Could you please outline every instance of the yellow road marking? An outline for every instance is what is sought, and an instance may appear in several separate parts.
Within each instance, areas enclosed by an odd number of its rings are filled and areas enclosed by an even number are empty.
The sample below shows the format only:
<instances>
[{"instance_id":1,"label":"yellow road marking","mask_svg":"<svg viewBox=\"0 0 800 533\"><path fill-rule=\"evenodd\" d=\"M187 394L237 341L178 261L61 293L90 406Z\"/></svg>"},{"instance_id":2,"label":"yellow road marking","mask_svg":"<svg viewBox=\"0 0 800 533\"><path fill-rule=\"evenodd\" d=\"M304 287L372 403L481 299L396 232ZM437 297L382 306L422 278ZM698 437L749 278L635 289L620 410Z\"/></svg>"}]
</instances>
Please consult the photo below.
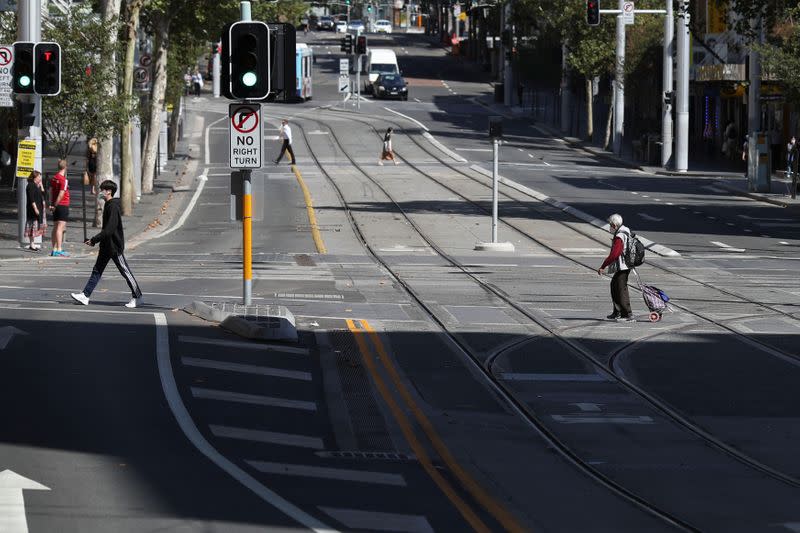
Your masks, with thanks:
<instances>
[{"instance_id":1,"label":"yellow road marking","mask_svg":"<svg viewBox=\"0 0 800 533\"><path fill-rule=\"evenodd\" d=\"M378 352L380 358L400 395L408 406L430 441L438 454L470 494L500 522L506 530L513 532L521 532L526 531L517 521L510 512L481 487L461 466L441 439L429 420L419 407L403 383L377 332L369 325L368 321L361 319L361 325L369 335Z\"/></svg>"},{"instance_id":2,"label":"yellow road marking","mask_svg":"<svg viewBox=\"0 0 800 533\"><path fill-rule=\"evenodd\" d=\"M291 167L302 190L307 211L313 239L318 253L324 254L327 253L326 248L321 236L314 211L312 198L299 170L296 165L292 165Z\"/></svg>"},{"instance_id":3,"label":"yellow road marking","mask_svg":"<svg viewBox=\"0 0 800 533\"><path fill-rule=\"evenodd\" d=\"M411 423L387 387L385 382L379 374L366 340L364 331L355 325L353 320L347 318L346 322L349 329L353 334L358 345L363 360L375 383L376 387L392 413L408 443L425 471L453 504L475 531L484 532L491 531L458 494L448 481L435 469L426 450L413 431Z\"/></svg>"}]
</instances>

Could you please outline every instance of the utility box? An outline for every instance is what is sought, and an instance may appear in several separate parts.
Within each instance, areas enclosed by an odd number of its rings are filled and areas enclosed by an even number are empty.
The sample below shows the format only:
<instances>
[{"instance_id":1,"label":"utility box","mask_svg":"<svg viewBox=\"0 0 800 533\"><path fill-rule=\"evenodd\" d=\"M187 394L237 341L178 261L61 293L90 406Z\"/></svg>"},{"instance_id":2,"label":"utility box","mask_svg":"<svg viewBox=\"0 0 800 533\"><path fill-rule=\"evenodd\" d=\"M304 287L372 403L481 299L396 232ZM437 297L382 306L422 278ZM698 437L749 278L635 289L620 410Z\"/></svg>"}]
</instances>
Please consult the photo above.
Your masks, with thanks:
<instances>
[{"instance_id":1,"label":"utility box","mask_svg":"<svg viewBox=\"0 0 800 533\"><path fill-rule=\"evenodd\" d=\"M747 164L747 172L748 190L752 192L770 192L771 188L771 155L770 150L769 137L766 132L755 132L748 135Z\"/></svg>"}]
</instances>

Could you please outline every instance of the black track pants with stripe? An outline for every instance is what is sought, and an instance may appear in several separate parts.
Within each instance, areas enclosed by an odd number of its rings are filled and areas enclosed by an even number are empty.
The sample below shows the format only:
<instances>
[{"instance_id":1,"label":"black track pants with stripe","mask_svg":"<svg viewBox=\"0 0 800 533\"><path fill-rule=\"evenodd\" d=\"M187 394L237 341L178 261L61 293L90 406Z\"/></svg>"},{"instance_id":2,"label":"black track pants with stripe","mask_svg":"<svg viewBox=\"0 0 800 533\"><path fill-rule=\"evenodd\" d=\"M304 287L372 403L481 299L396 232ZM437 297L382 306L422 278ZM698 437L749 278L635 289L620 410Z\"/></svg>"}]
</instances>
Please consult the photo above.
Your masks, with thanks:
<instances>
[{"instance_id":1,"label":"black track pants with stripe","mask_svg":"<svg viewBox=\"0 0 800 533\"><path fill-rule=\"evenodd\" d=\"M100 280L107 265L109 260L113 261L120 273L127 283L131 291L133 297L138 298L142 296L141 290L123 254L113 255L101 251L98 256L90 277L83 291L84 295L90 297Z\"/></svg>"}]
</instances>

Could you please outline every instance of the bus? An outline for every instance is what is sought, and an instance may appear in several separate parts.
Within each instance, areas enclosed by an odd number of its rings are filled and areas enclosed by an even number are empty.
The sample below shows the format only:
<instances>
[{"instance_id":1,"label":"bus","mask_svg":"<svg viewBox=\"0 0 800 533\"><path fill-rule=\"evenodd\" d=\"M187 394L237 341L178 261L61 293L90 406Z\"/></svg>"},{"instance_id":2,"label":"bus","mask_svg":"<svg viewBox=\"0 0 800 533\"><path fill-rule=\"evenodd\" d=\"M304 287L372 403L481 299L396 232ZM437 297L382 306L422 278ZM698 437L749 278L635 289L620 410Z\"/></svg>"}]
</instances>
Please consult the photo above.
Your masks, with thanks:
<instances>
[{"instance_id":1,"label":"bus","mask_svg":"<svg viewBox=\"0 0 800 533\"><path fill-rule=\"evenodd\" d=\"M313 95L312 86L312 74L313 52L311 48L305 43L296 43L295 69L296 85L295 97L301 101L305 101L311 99Z\"/></svg>"}]
</instances>

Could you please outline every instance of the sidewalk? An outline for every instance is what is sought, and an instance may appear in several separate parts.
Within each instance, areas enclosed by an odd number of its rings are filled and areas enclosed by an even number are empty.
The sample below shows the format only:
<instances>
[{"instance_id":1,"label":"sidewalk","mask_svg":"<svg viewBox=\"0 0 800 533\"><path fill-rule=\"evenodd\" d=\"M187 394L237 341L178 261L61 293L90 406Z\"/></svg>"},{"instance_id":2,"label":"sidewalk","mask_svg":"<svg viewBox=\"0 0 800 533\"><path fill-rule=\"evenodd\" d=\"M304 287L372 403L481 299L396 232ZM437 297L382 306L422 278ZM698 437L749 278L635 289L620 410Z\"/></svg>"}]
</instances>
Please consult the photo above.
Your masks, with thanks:
<instances>
[{"instance_id":1,"label":"sidewalk","mask_svg":"<svg viewBox=\"0 0 800 533\"><path fill-rule=\"evenodd\" d=\"M167 226L191 195L191 190L195 189L194 175L199 154L194 152L187 141L179 141L176 148L175 158L168 161L160 175L156 177L152 194L142 195L140 201L134 205L134 213L130 216L123 217L126 241L141 241L146 234ZM0 260L39 258L55 261L65 260L59 257L50 257L50 233L52 229L52 218L48 215L48 225L41 252L31 252L19 244L18 233L17 191L7 186L0 189ZM70 217L65 234L64 250L72 256L88 255L97 250L83 244L83 230L82 175L86 160L81 157L68 157L68 176L70 195ZM95 210L95 199L88 185L85 190L87 236L91 237L100 231L92 226ZM43 162L43 176L52 176L57 171L57 157L44 157ZM84 151L78 148L75 152L83 155Z\"/></svg>"},{"instance_id":2,"label":"sidewalk","mask_svg":"<svg viewBox=\"0 0 800 533\"><path fill-rule=\"evenodd\" d=\"M574 148L587 152L598 158L605 159L626 167L653 174L683 177L696 177L716 180L714 184L735 194L785 207L800 205L800 195L795 199L790 198L791 180L778 175L771 178L771 190L767 192L749 192L747 181L737 162L716 160L710 158L698 157L689 161L689 170L685 172L672 171L656 166L644 165L625 156L619 156L578 138L565 136L555 128L537 121L532 126L555 138L560 138ZM474 99L477 103L506 118L513 120L523 119L528 116L522 108L505 106L494 102L491 93Z\"/></svg>"}]
</instances>

